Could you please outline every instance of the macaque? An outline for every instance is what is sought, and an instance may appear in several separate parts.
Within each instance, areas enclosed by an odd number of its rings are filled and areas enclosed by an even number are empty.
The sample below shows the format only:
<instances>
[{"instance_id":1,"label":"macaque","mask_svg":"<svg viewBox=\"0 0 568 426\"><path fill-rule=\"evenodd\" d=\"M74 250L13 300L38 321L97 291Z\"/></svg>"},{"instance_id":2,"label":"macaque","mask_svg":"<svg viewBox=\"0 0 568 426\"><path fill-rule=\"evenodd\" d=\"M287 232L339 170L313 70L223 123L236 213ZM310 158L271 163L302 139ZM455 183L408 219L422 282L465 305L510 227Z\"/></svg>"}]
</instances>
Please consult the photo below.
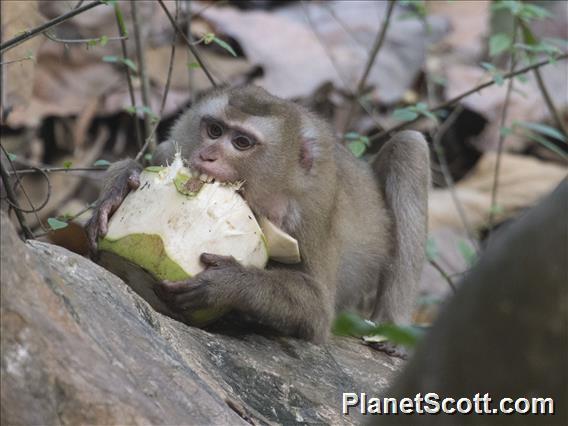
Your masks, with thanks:
<instances>
[{"instance_id":1,"label":"macaque","mask_svg":"<svg viewBox=\"0 0 568 426\"><path fill-rule=\"evenodd\" d=\"M400 132L383 147L373 165L359 160L338 142L330 125L306 109L292 102L275 97L257 86L214 90L195 103L175 124L168 140L159 145L153 156L153 163L163 165L171 161L178 148L192 169L218 181L243 181L242 194L255 214L265 217L298 240L302 262L291 265L270 261L265 269L243 267L232 258L204 252L200 259L206 269L187 281L158 283L156 293L176 312L182 313L209 307L222 307L250 317L283 333L319 343L326 341L335 315L343 311L357 312L379 323L409 324L418 281L423 264L427 231L427 195L430 182L429 150L423 137L418 132L408 131ZM106 233L108 219L129 191L138 188L140 166L132 160L125 160L111 166L99 203L87 227L90 243L95 251L98 238Z\"/></svg>"}]
</instances>

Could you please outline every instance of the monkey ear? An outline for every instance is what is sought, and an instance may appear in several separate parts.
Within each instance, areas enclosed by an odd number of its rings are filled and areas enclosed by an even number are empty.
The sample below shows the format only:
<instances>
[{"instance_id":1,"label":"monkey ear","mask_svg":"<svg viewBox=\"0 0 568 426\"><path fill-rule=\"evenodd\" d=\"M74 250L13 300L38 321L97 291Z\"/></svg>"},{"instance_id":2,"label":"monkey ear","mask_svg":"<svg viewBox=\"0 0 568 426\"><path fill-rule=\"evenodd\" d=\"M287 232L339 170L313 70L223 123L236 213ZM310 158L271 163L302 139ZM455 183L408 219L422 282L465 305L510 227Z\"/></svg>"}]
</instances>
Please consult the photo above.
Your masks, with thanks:
<instances>
[{"instance_id":1,"label":"monkey ear","mask_svg":"<svg viewBox=\"0 0 568 426\"><path fill-rule=\"evenodd\" d=\"M318 143L317 139L318 133L318 129L306 120L302 125L300 151L300 166L307 172L311 171L315 160L318 154Z\"/></svg>"},{"instance_id":2,"label":"monkey ear","mask_svg":"<svg viewBox=\"0 0 568 426\"><path fill-rule=\"evenodd\" d=\"M303 137L301 142L300 153L300 166L307 172L311 171L313 166L314 158L316 147L316 139L307 138Z\"/></svg>"}]
</instances>

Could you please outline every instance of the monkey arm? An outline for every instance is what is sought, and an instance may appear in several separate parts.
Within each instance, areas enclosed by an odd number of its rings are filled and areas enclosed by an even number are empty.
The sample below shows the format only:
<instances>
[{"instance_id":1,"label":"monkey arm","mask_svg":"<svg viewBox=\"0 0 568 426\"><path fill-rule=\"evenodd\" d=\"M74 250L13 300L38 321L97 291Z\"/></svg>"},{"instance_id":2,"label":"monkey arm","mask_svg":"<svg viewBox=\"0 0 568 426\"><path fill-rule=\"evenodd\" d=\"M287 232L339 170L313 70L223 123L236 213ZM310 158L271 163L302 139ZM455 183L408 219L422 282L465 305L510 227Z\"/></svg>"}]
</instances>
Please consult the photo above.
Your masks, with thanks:
<instances>
[{"instance_id":1,"label":"monkey arm","mask_svg":"<svg viewBox=\"0 0 568 426\"><path fill-rule=\"evenodd\" d=\"M231 257L203 254L200 259L208 268L188 281L178 282L162 282L157 285L155 293L174 310L182 313L210 307L228 308L251 316L285 334L289 334L316 342L324 342L328 336L333 315L329 289L323 284L304 272L288 268L270 269L247 268L240 265Z\"/></svg>"},{"instance_id":2,"label":"monkey arm","mask_svg":"<svg viewBox=\"0 0 568 426\"><path fill-rule=\"evenodd\" d=\"M120 205L126 196L130 191L138 188L140 184L139 176L141 171L141 167L135 160L127 159L113 164L106 173L104 186L95 209L85 228L87 235L91 252L94 255L97 251L97 246L98 238L105 235L107 231L108 223L109 218Z\"/></svg>"}]
</instances>

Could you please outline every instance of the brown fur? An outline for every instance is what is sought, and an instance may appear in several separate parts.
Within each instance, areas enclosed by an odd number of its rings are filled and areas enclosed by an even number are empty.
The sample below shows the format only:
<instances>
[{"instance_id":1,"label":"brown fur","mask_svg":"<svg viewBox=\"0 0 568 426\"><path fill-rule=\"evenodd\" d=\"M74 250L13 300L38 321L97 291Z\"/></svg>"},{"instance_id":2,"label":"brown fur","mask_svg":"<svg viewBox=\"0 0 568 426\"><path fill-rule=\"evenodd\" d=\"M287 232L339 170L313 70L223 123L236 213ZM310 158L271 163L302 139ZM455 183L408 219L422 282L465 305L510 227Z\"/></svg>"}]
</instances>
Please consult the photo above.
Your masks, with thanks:
<instances>
[{"instance_id":1,"label":"brown fur","mask_svg":"<svg viewBox=\"0 0 568 426\"><path fill-rule=\"evenodd\" d=\"M185 283L161 283L157 293L174 308L181 312L210 306L223 306L248 315L283 332L317 342L326 341L334 314L345 310L358 311L374 320L401 323L409 322L417 282L424 259L426 235L427 193L430 180L428 149L422 136L415 132L401 132L384 147L372 167L356 158L337 142L329 125L302 107L275 97L257 87L217 90L200 100L177 121L168 140L160 145L153 156L155 164L164 164L171 160L176 149L181 149L182 155L195 168L218 167L222 172L245 180L243 195L255 213L266 216L299 241L302 264L286 265L271 262L266 269L244 268L232 259L213 255L201 256L207 270ZM231 148L230 135L251 128L261 140L251 151L239 152ZM206 114L226 124L227 139L211 140L204 134L202 120Z\"/></svg>"}]
</instances>

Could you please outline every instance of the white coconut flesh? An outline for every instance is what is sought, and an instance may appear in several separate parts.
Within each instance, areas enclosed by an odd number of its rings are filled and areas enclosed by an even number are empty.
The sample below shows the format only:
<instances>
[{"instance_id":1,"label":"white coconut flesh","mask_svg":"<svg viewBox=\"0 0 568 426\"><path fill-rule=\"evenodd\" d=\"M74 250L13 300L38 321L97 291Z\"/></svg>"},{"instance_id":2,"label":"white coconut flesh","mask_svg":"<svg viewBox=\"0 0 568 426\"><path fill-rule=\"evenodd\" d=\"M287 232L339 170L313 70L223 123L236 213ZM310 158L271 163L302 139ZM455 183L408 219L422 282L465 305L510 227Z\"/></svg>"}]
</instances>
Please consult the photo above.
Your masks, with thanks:
<instances>
[{"instance_id":1,"label":"white coconut flesh","mask_svg":"<svg viewBox=\"0 0 568 426\"><path fill-rule=\"evenodd\" d=\"M128 195L110 220L107 234L99 245L100 249L116 253L142 266L158 279L177 280L193 276L204 269L199 259L201 252L233 257L244 266L265 267L270 252L274 251L274 260L287 263L298 263L300 259L297 241L264 218L260 218L264 233L246 202L236 191L236 186L215 182L203 183L195 194L186 182L192 177L190 170L184 167L178 154L171 166L164 168L149 168L141 173L139 188Z\"/></svg>"}]
</instances>

